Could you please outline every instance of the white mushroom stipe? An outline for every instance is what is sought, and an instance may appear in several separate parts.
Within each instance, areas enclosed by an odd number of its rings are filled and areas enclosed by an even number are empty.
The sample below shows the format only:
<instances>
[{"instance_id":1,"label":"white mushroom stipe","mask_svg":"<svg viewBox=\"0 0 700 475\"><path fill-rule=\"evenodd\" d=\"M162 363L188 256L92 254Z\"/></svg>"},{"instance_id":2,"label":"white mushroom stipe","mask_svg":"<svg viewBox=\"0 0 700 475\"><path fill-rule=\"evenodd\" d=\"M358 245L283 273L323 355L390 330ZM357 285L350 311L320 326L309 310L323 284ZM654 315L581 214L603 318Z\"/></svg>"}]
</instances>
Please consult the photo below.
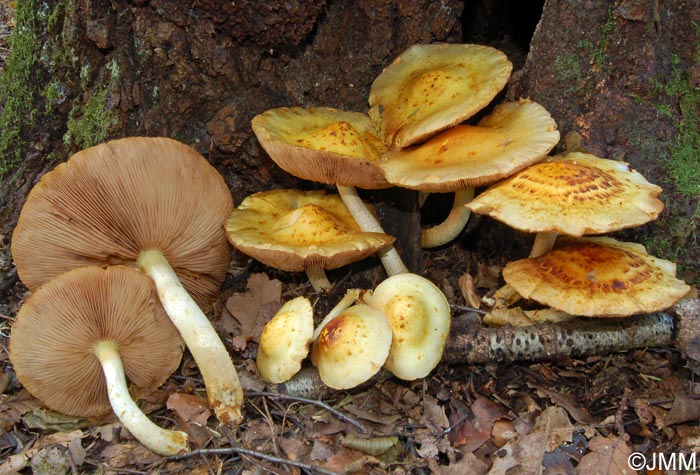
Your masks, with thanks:
<instances>
[{"instance_id":1,"label":"white mushroom stipe","mask_svg":"<svg viewBox=\"0 0 700 475\"><path fill-rule=\"evenodd\" d=\"M112 341L103 341L94 346L94 353L101 363L106 382L108 396L114 412L127 430L145 446L155 453L166 456L179 454L188 451L188 436L185 432L168 430L162 428L153 423L140 409L129 394L122 363L118 350Z\"/></svg>"},{"instance_id":2,"label":"white mushroom stipe","mask_svg":"<svg viewBox=\"0 0 700 475\"><path fill-rule=\"evenodd\" d=\"M171 320L180 333L198 366L206 386L209 402L220 421L226 424L239 424L242 420L241 410L243 395L236 371L229 354L211 323L182 285L173 269L160 251L153 249L141 251L137 261L144 272L154 280L162 304Z\"/></svg>"},{"instance_id":3,"label":"white mushroom stipe","mask_svg":"<svg viewBox=\"0 0 700 475\"><path fill-rule=\"evenodd\" d=\"M454 195L453 205L447 218L441 223L430 228L423 230L422 235L422 248L434 248L448 243L454 240L465 227L471 214L471 210L464 205L473 199L475 191L475 187L470 187L465 189L456 191Z\"/></svg>"},{"instance_id":4,"label":"white mushroom stipe","mask_svg":"<svg viewBox=\"0 0 700 475\"><path fill-rule=\"evenodd\" d=\"M362 230L366 232L374 232L385 233L380 223L368 209L357 193L355 187L338 185L337 186L338 191L348 210ZM391 246L377 253L388 275L389 276L409 272L395 248Z\"/></svg>"}]
</instances>

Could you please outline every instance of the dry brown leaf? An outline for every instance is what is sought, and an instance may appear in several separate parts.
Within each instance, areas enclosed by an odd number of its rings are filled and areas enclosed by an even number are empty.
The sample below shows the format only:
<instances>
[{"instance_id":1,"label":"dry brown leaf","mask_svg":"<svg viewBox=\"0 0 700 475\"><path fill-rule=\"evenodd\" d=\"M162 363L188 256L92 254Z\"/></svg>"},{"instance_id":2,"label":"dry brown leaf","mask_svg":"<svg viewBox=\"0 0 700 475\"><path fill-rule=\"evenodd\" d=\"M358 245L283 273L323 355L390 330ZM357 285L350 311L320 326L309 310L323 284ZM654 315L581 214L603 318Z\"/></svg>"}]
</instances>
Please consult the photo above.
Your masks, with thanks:
<instances>
[{"instance_id":1,"label":"dry brown leaf","mask_svg":"<svg viewBox=\"0 0 700 475\"><path fill-rule=\"evenodd\" d=\"M496 265L488 266L481 264L478 265L477 274L475 280L475 286L478 288L482 288L490 290L493 290L499 287L500 281L501 267Z\"/></svg>"},{"instance_id":2,"label":"dry brown leaf","mask_svg":"<svg viewBox=\"0 0 700 475\"><path fill-rule=\"evenodd\" d=\"M564 408L578 423L588 425L592 424L596 421L585 408L581 406L575 398L570 394L560 393L536 384L528 382L528 387L535 389L540 397L547 397L555 404Z\"/></svg>"},{"instance_id":3,"label":"dry brown leaf","mask_svg":"<svg viewBox=\"0 0 700 475\"><path fill-rule=\"evenodd\" d=\"M479 308L481 304L481 299L477 293L475 283L473 277L467 272L466 272L460 276L458 280L458 284L461 294L465 301L467 305L475 308Z\"/></svg>"},{"instance_id":4,"label":"dry brown leaf","mask_svg":"<svg viewBox=\"0 0 700 475\"><path fill-rule=\"evenodd\" d=\"M488 468L486 464L472 453L465 453L463 457L458 461L445 466L440 466L440 472L444 475L485 475Z\"/></svg>"},{"instance_id":5,"label":"dry brown leaf","mask_svg":"<svg viewBox=\"0 0 700 475\"><path fill-rule=\"evenodd\" d=\"M270 279L265 273L255 273L248 279L246 292L234 294L227 299L225 306L228 313L224 312L221 321L225 331L233 335L233 347L239 350L244 350L250 340L257 342L264 326L281 307L281 282L275 279Z\"/></svg>"},{"instance_id":6,"label":"dry brown leaf","mask_svg":"<svg viewBox=\"0 0 700 475\"><path fill-rule=\"evenodd\" d=\"M519 307L514 307L510 308L494 308L487 314L483 318L483 323L492 326L498 327L508 325L515 327L524 326L529 326L533 325L533 321L529 319L523 310Z\"/></svg>"},{"instance_id":7,"label":"dry brown leaf","mask_svg":"<svg viewBox=\"0 0 700 475\"><path fill-rule=\"evenodd\" d=\"M167 408L174 411L183 430L188 434L191 444L196 448L202 448L211 438L211 434L206 425L207 421L212 414L206 398L184 393L174 393L167 399Z\"/></svg>"},{"instance_id":8,"label":"dry brown leaf","mask_svg":"<svg viewBox=\"0 0 700 475\"><path fill-rule=\"evenodd\" d=\"M630 475L638 473L629 467L628 459L632 452L624 438L611 435L607 437L599 436L594 436L589 442L589 446L590 452L583 457L574 472L578 475L604 474L609 475Z\"/></svg>"},{"instance_id":9,"label":"dry brown leaf","mask_svg":"<svg viewBox=\"0 0 700 475\"><path fill-rule=\"evenodd\" d=\"M570 422L566 413L562 408L552 406L548 408L539 416L531 433L517 438L507 443L498 451L498 455L489 471L489 475L503 475L516 473L520 475L539 474L544 463L546 453L552 452L561 445L572 440L574 428Z\"/></svg>"},{"instance_id":10,"label":"dry brown leaf","mask_svg":"<svg viewBox=\"0 0 700 475\"><path fill-rule=\"evenodd\" d=\"M288 460L299 461L304 456L309 453L309 447L304 442L304 441L294 436L289 437L281 437L276 441Z\"/></svg>"},{"instance_id":11,"label":"dry brown leaf","mask_svg":"<svg viewBox=\"0 0 700 475\"><path fill-rule=\"evenodd\" d=\"M18 454L12 455L0 463L0 474L9 474L23 469L38 454L43 453L48 455L53 460L55 459L54 455L54 451L42 451L46 448L57 447L63 447L64 449L60 451L64 460L66 459L65 453L75 439L80 440L84 435L81 429L69 432L59 432L42 437L35 442L29 449L25 450Z\"/></svg>"},{"instance_id":12,"label":"dry brown leaf","mask_svg":"<svg viewBox=\"0 0 700 475\"><path fill-rule=\"evenodd\" d=\"M674 398L673 405L664 418L664 424L667 426L687 422L696 421L700 419L700 400L682 395L678 395Z\"/></svg>"}]
</instances>

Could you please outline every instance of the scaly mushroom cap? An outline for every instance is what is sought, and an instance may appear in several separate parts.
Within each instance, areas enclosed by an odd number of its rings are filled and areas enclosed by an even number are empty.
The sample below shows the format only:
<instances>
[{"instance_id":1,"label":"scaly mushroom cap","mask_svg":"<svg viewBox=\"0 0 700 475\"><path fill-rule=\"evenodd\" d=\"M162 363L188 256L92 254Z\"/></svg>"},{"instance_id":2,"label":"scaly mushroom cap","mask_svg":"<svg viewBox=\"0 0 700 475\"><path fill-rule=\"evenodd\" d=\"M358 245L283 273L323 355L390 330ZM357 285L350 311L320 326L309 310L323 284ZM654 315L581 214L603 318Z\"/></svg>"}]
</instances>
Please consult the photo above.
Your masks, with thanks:
<instances>
[{"instance_id":1,"label":"scaly mushroom cap","mask_svg":"<svg viewBox=\"0 0 700 475\"><path fill-rule=\"evenodd\" d=\"M93 352L94 345L102 341L113 341L117 345L127 379L144 393L155 390L178 368L184 345L179 335L161 306L152 279L138 271L121 266L104 269L92 266L78 268L57 277L38 289L21 307L12 326L9 348L10 358L19 379L26 389L49 408L66 414L84 417L96 416L109 412L111 408L101 364Z\"/></svg>"},{"instance_id":2,"label":"scaly mushroom cap","mask_svg":"<svg viewBox=\"0 0 700 475\"><path fill-rule=\"evenodd\" d=\"M366 381L379 371L386 360L391 346L392 330L386 317L381 311L364 304L357 304L350 307L328 322L322 329L312 348L312 363L318 368L321 379L326 385L335 389L346 389L354 387Z\"/></svg>"},{"instance_id":3,"label":"scaly mushroom cap","mask_svg":"<svg viewBox=\"0 0 700 475\"><path fill-rule=\"evenodd\" d=\"M396 376L405 380L413 380L427 376L437 365L441 359L450 328L451 316L449 305L443 293L432 282L416 274L404 273L389 277L377 286L371 298L371 306L380 310L387 316L393 333L392 346L384 366Z\"/></svg>"},{"instance_id":4,"label":"scaly mushroom cap","mask_svg":"<svg viewBox=\"0 0 700 475\"><path fill-rule=\"evenodd\" d=\"M390 187L376 163L387 149L379 138L366 114L323 107L304 108L293 107L272 109L255 116L252 120L252 128L262 146L271 158L284 170L297 177L321 183L358 187L368 189L386 188Z\"/></svg>"},{"instance_id":5,"label":"scaly mushroom cap","mask_svg":"<svg viewBox=\"0 0 700 475\"><path fill-rule=\"evenodd\" d=\"M384 142L393 149L400 149L417 142L470 117L487 105L507 83L513 66L504 54L496 49L487 46L468 44L431 44L412 46L395 59L375 80L371 86L369 100L369 116Z\"/></svg>"},{"instance_id":6,"label":"scaly mushroom cap","mask_svg":"<svg viewBox=\"0 0 700 475\"><path fill-rule=\"evenodd\" d=\"M135 137L112 141L81 151L45 175L30 193L20 215L12 240L12 252L20 279L32 290L56 276L76 267L92 265L103 266L132 263L142 250L153 248L161 250L189 293L202 305L208 303L218 291L230 260L230 249L222 226L233 207L231 195L222 177L203 157L190 147L171 139Z\"/></svg>"},{"instance_id":7,"label":"scaly mushroom cap","mask_svg":"<svg viewBox=\"0 0 700 475\"><path fill-rule=\"evenodd\" d=\"M520 260L508 263L503 270L503 278L521 295L572 315L606 317L619 317L642 313L652 313L670 307L690 290L689 286L675 277L676 268L674 263L648 255L642 245L617 241L611 238L581 238L570 241L539 257Z\"/></svg>"},{"instance_id":8,"label":"scaly mushroom cap","mask_svg":"<svg viewBox=\"0 0 700 475\"><path fill-rule=\"evenodd\" d=\"M553 157L530 167L511 177L494 185L466 205L476 213L488 215L522 231L533 232L555 232L575 236L610 232L643 224L656 218L665 206L657 197L662 189L648 182L640 173L629 169L627 163L599 158L593 155L575 152Z\"/></svg>"},{"instance_id":9,"label":"scaly mushroom cap","mask_svg":"<svg viewBox=\"0 0 700 475\"><path fill-rule=\"evenodd\" d=\"M504 103L495 107L492 113L481 120L477 126L463 125L452 127L424 143L402 150L388 152L380 162L388 181L398 186L430 192L450 192L491 183L508 176L540 160L556 145L559 139L556 123L544 107L527 99L514 102Z\"/></svg>"},{"instance_id":10,"label":"scaly mushroom cap","mask_svg":"<svg viewBox=\"0 0 700 475\"><path fill-rule=\"evenodd\" d=\"M299 296L285 303L263 329L260 339L256 361L258 370L261 376L266 382L278 384L291 379L301 368L301 363L308 354L314 331L313 310L307 297Z\"/></svg>"},{"instance_id":11,"label":"scaly mushroom cap","mask_svg":"<svg viewBox=\"0 0 700 475\"><path fill-rule=\"evenodd\" d=\"M364 258L391 244L395 239L387 234L363 232L349 213L339 196L321 191L306 192L297 190L279 189L254 194L243 200L226 221L226 233L231 244L242 252L274 268L290 271L301 271L314 266L326 269L334 269Z\"/></svg>"}]
</instances>

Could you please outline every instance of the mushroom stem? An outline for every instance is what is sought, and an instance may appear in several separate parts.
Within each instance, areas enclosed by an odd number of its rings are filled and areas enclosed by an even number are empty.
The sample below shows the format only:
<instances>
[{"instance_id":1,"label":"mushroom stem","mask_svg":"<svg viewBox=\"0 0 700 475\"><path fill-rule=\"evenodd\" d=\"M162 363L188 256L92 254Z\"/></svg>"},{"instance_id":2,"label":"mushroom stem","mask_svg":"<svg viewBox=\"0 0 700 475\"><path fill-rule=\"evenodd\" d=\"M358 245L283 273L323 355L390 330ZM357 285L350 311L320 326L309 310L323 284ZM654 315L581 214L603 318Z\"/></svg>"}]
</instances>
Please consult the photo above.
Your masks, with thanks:
<instances>
[{"instance_id":1,"label":"mushroom stem","mask_svg":"<svg viewBox=\"0 0 700 475\"><path fill-rule=\"evenodd\" d=\"M326 290L330 290L334 285L329 281L323 268L318 266L310 266L305 269L308 278L313 288L316 292L320 292Z\"/></svg>"},{"instance_id":2,"label":"mushroom stem","mask_svg":"<svg viewBox=\"0 0 700 475\"><path fill-rule=\"evenodd\" d=\"M471 212L465 205L474 198L475 187L455 191L453 205L449 215L442 223L422 231L422 248L434 248L448 243L455 239L464 228L469 219Z\"/></svg>"},{"instance_id":3,"label":"mushroom stem","mask_svg":"<svg viewBox=\"0 0 700 475\"><path fill-rule=\"evenodd\" d=\"M355 187L350 186L336 185L339 193L348 210L362 230L366 232L372 232L385 233L379 222L366 206L357 193ZM391 276L396 274L409 272L395 248L391 246L377 253L388 275Z\"/></svg>"},{"instance_id":4,"label":"mushroom stem","mask_svg":"<svg viewBox=\"0 0 700 475\"><path fill-rule=\"evenodd\" d=\"M235 368L227 350L210 322L180 282L176 274L160 250L150 249L141 252L137 260L144 272L154 280L163 307L185 342L199 368L207 390L208 399L218 418L223 424L236 424L242 421L241 407L243 400L243 394Z\"/></svg>"},{"instance_id":5,"label":"mushroom stem","mask_svg":"<svg viewBox=\"0 0 700 475\"><path fill-rule=\"evenodd\" d=\"M115 343L111 341L102 341L95 346L93 351L101 363L106 382L109 399L114 412L127 430L145 446L152 451L161 455L174 455L188 451L188 436L185 432L168 430L161 428L151 421L140 409L130 396L128 389L121 359Z\"/></svg>"},{"instance_id":6,"label":"mushroom stem","mask_svg":"<svg viewBox=\"0 0 700 475\"><path fill-rule=\"evenodd\" d=\"M550 251L553 247L559 233L555 232L542 231L537 233L529 256L531 258L538 257Z\"/></svg>"},{"instance_id":7,"label":"mushroom stem","mask_svg":"<svg viewBox=\"0 0 700 475\"><path fill-rule=\"evenodd\" d=\"M348 308L355 304L358 300L362 299L362 302L368 304L371 299L372 291L354 288L355 289L348 289L344 296L324 318L314 331L312 339L315 341L325 325Z\"/></svg>"}]
</instances>

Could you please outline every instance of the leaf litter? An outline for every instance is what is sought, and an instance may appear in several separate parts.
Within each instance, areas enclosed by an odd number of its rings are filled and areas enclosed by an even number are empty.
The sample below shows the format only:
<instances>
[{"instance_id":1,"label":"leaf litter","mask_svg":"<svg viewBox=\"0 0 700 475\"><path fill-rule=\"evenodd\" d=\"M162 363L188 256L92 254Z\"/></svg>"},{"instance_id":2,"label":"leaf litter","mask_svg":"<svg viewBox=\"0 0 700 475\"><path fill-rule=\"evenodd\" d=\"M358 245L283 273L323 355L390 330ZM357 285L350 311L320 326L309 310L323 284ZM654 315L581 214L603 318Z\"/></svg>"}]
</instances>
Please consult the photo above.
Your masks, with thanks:
<instances>
[{"instance_id":1,"label":"leaf litter","mask_svg":"<svg viewBox=\"0 0 700 475\"><path fill-rule=\"evenodd\" d=\"M262 389L277 390L281 387L266 387L255 371L254 357L261 329L283 303L283 290L297 284L256 272L244 281L245 287L224 295L219 313L213 320L233 355L248 394L243 424L231 431L218 425L207 405L204 387L188 354L178 372L161 388L140 402L158 425L188 431L196 449L190 456L166 458L155 455L136 442L111 415L99 420L83 420L50 413L20 387L6 356L7 335L3 332L0 356L5 383L0 401L3 435L0 445L0 474L33 473L195 473L264 473L471 474L631 474L626 459L633 452L692 452L700 449L700 388L678 352L667 349L636 350L613 355L540 362L475 365L441 365L425 379L411 382L399 381L384 373L363 387L348 391L331 391L311 382L310 401L292 394L271 394ZM467 298L474 288L493 285L490 268L482 267L477 282L454 273L450 285ZM342 288L329 295L318 295L319 302L343 294Z\"/></svg>"}]
</instances>

